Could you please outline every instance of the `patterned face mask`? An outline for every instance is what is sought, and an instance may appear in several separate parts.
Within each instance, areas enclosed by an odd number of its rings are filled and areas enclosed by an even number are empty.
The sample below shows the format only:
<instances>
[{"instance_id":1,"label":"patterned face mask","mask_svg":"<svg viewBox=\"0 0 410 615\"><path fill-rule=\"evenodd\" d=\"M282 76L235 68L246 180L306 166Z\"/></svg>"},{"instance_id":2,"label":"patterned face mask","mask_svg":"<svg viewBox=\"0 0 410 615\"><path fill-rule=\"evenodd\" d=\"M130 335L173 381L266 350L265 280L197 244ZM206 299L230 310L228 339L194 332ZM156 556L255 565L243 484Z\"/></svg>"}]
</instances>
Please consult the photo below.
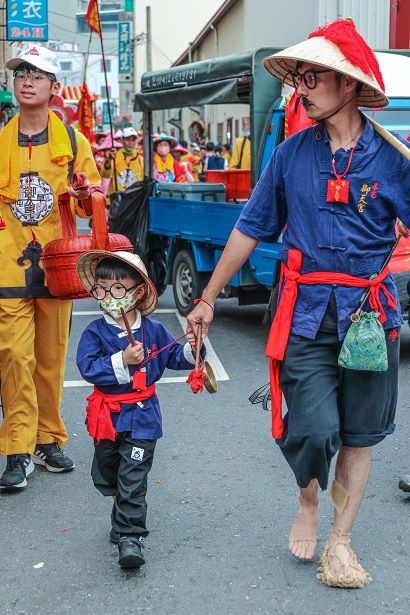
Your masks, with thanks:
<instances>
[{"instance_id":1,"label":"patterned face mask","mask_svg":"<svg viewBox=\"0 0 410 615\"><path fill-rule=\"evenodd\" d=\"M125 313L129 312L135 307L137 300L133 292L127 292L124 297L119 299L115 298L108 294L105 299L100 300L100 306L103 311L106 312L115 319L121 318L121 307Z\"/></svg>"}]
</instances>

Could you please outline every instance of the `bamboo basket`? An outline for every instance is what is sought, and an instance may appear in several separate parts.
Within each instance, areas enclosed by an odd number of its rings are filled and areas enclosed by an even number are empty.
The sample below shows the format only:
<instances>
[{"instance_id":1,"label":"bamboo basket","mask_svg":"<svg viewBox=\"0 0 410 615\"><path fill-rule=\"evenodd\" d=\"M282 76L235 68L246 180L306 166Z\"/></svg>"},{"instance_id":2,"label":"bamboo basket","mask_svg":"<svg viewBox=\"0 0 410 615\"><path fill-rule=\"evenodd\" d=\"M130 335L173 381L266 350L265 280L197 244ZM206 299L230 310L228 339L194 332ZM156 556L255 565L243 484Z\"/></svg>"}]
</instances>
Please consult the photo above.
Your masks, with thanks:
<instances>
[{"instance_id":1,"label":"bamboo basket","mask_svg":"<svg viewBox=\"0 0 410 615\"><path fill-rule=\"evenodd\" d=\"M60 299L74 299L89 298L76 273L76 265L79 258L83 253L93 250L104 250L133 252L133 246L126 236L119 234L109 233L105 216L105 196L99 192L95 192L91 195L92 209L92 232L88 235L77 235L75 221L70 207L68 194L59 199L59 205L63 231L63 238L51 241L44 246L41 259L45 274L46 284L51 295Z\"/></svg>"}]
</instances>

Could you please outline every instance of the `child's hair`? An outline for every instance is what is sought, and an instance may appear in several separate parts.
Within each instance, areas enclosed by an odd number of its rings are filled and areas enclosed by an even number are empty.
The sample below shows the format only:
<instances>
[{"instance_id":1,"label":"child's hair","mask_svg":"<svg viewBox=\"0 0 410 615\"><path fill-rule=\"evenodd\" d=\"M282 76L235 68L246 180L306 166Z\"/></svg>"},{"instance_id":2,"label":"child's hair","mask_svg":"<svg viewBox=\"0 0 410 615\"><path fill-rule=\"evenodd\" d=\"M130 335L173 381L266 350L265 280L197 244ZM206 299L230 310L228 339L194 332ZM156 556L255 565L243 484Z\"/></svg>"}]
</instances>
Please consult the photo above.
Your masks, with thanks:
<instances>
[{"instance_id":1,"label":"child's hair","mask_svg":"<svg viewBox=\"0 0 410 615\"><path fill-rule=\"evenodd\" d=\"M96 266L94 278L103 280L111 278L119 280L123 279L129 275L135 282L137 284L145 283L144 278L131 266L125 262L113 257L108 257L101 260Z\"/></svg>"}]
</instances>

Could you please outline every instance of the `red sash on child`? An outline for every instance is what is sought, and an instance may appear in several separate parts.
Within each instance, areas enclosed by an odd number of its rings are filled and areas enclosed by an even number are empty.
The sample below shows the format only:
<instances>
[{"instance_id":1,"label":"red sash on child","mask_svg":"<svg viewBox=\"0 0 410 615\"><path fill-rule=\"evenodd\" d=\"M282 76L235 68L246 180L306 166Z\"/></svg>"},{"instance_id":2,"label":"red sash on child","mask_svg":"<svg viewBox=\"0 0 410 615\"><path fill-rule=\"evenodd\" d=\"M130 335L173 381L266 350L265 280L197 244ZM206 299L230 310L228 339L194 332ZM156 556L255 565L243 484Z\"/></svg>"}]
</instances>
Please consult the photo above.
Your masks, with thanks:
<instances>
[{"instance_id":1,"label":"red sash on child","mask_svg":"<svg viewBox=\"0 0 410 615\"><path fill-rule=\"evenodd\" d=\"M142 391L114 395L106 394L96 387L91 395L87 398L86 419L87 430L90 436L96 440L102 440L107 439L115 442L116 433L111 420L111 412L119 412L121 409L121 403L133 404L148 399L156 394L156 388L154 383Z\"/></svg>"}]
</instances>

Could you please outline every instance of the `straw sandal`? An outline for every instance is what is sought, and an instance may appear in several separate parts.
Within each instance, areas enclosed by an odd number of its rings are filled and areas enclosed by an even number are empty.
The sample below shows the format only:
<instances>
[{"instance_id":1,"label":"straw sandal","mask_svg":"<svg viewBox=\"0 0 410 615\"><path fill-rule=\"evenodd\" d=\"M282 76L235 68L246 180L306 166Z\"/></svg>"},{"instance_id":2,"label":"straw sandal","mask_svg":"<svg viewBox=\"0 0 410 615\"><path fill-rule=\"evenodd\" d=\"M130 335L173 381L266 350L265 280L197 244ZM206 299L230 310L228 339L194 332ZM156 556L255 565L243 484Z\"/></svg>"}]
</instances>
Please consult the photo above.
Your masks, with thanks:
<instances>
[{"instance_id":1,"label":"straw sandal","mask_svg":"<svg viewBox=\"0 0 410 615\"><path fill-rule=\"evenodd\" d=\"M331 531L338 536L336 542L332 545L326 542L320 557L320 564L318 568L317 578L329 587L344 588L362 588L372 580L370 576L358 562L355 554L350 546L350 533L344 535L341 530L338 528ZM336 553L336 549L338 545L345 545L349 554L347 560L342 560ZM334 560L334 566L339 567L342 573L340 576L335 576L332 571L330 564L330 559Z\"/></svg>"}]
</instances>

